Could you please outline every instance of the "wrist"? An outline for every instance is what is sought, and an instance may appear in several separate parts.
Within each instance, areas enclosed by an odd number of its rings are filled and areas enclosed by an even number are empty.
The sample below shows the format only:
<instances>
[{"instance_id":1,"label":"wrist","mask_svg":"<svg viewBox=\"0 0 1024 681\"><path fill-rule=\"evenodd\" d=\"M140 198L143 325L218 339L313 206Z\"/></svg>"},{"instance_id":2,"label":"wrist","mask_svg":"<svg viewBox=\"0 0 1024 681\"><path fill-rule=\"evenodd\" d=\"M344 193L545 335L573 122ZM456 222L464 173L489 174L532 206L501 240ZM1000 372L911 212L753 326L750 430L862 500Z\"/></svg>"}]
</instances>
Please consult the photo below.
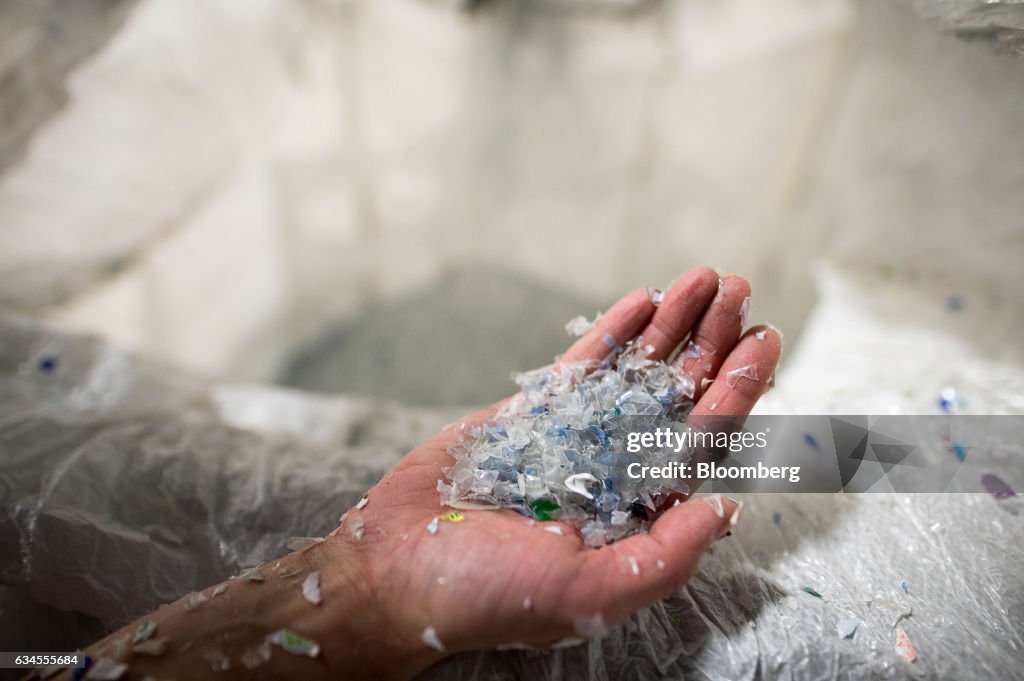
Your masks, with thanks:
<instances>
[{"instance_id":1,"label":"wrist","mask_svg":"<svg viewBox=\"0 0 1024 681\"><path fill-rule=\"evenodd\" d=\"M301 554L306 573L317 570L321 575L322 608L325 616L316 633L324 658L331 670L344 677L356 675L360 678L401 679L411 678L444 656L425 645L400 616L401 608L391 607L386 594L374 578L380 571L374 569L370 543L356 542L345 533L339 532Z\"/></svg>"}]
</instances>

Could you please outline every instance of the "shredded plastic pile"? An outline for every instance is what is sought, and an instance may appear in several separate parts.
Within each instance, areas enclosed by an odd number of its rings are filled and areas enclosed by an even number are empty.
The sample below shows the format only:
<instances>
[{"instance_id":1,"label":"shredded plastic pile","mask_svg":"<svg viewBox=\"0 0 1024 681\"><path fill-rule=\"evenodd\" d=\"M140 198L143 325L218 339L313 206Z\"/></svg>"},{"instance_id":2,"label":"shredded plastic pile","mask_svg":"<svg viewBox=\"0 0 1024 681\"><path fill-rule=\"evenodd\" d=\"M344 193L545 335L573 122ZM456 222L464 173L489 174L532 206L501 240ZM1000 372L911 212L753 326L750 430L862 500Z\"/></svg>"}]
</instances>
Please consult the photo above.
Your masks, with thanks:
<instances>
[{"instance_id":1,"label":"shredded plastic pile","mask_svg":"<svg viewBox=\"0 0 1024 681\"><path fill-rule=\"evenodd\" d=\"M499 411L495 418L450 448L456 463L448 473L450 484L439 482L442 500L452 505L469 502L508 506L539 520L560 520L579 527L587 545L599 546L643 530L666 495L690 492L686 484L675 479L633 478L626 473L628 464L660 465L688 458L689 452L667 449L628 454L626 439L630 424L642 417L645 427L686 430L684 421L693 405L694 384L690 377L672 365L648 358L652 348L639 341L620 349L609 336L604 340L614 350L605 362L563 363L516 375L515 379L522 392Z\"/></svg>"}]
</instances>

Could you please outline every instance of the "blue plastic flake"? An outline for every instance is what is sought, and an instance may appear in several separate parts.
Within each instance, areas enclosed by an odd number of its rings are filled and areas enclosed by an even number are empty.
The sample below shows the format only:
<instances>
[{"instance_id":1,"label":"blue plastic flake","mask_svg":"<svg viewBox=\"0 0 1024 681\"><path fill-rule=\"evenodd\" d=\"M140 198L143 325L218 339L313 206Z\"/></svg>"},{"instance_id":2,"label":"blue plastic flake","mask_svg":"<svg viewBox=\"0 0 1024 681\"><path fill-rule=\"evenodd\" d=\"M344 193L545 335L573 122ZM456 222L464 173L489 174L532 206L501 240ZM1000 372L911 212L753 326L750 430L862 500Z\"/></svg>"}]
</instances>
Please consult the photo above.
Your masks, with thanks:
<instances>
[{"instance_id":1,"label":"blue plastic flake","mask_svg":"<svg viewBox=\"0 0 1024 681\"><path fill-rule=\"evenodd\" d=\"M966 450L964 446L957 444L953 446L953 452L958 461L963 462L966 457Z\"/></svg>"},{"instance_id":2,"label":"blue plastic flake","mask_svg":"<svg viewBox=\"0 0 1024 681\"><path fill-rule=\"evenodd\" d=\"M906 593L908 593L908 586L906 580L903 580L900 585L902 590Z\"/></svg>"},{"instance_id":3,"label":"blue plastic flake","mask_svg":"<svg viewBox=\"0 0 1024 681\"><path fill-rule=\"evenodd\" d=\"M955 388L948 386L941 391L938 401L938 405L943 412L948 413L954 413L960 408L960 400Z\"/></svg>"},{"instance_id":4,"label":"blue plastic flake","mask_svg":"<svg viewBox=\"0 0 1024 681\"><path fill-rule=\"evenodd\" d=\"M816 451L820 451L819 444L814 436L808 433L804 435L804 440L810 447Z\"/></svg>"},{"instance_id":5,"label":"blue plastic flake","mask_svg":"<svg viewBox=\"0 0 1024 681\"><path fill-rule=\"evenodd\" d=\"M781 524L781 520L782 518L781 513L777 512L773 512L773 522L776 526L780 526Z\"/></svg>"},{"instance_id":6,"label":"blue plastic flake","mask_svg":"<svg viewBox=\"0 0 1024 681\"><path fill-rule=\"evenodd\" d=\"M39 371L43 373L51 373L59 366L59 357L52 355L44 355L38 359L37 366Z\"/></svg>"},{"instance_id":7,"label":"blue plastic flake","mask_svg":"<svg viewBox=\"0 0 1024 681\"><path fill-rule=\"evenodd\" d=\"M946 308L952 312L959 312L963 310L965 306L965 300L960 296L955 294L949 296L946 300Z\"/></svg>"}]
</instances>

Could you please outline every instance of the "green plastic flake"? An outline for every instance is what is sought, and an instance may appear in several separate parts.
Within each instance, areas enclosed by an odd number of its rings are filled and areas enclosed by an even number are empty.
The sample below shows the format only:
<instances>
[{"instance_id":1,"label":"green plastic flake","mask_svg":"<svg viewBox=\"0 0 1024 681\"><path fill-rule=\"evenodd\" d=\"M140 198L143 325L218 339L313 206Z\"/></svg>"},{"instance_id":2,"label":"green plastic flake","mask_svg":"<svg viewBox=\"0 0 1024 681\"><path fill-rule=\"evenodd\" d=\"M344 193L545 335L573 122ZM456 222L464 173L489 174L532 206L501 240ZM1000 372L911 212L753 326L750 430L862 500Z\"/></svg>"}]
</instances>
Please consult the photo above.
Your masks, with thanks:
<instances>
[{"instance_id":1,"label":"green plastic flake","mask_svg":"<svg viewBox=\"0 0 1024 681\"><path fill-rule=\"evenodd\" d=\"M556 512L560 510L560 506L556 503L548 499L542 498L530 502L530 507L536 518L541 521L545 521L554 520Z\"/></svg>"},{"instance_id":2,"label":"green plastic flake","mask_svg":"<svg viewBox=\"0 0 1024 681\"><path fill-rule=\"evenodd\" d=\"M294 655L315 658L319 656L320 652L320 645L314 641L307 639L293 631L286 629L281 629L270 634L266 640L270 643L277 646Z\"/></svg>"},{"instance_id":3,"label":"green plastic flake","mask_svg":"<svg viewBox=\"0 0 1024 681\"><path fill-rule=\"evenodd\" d=\"M822 599L823 597L819 592L808 586L804 586L800 589L808 594L817 598Z\"/></svg>"},{"instance_id":4,"label":"green plastic flake","mask_svg":"<svg viewBox=\"0 0 1024 681\"><path fill-rule=\"evenodd\" d=\"M138 627L132 639L132 643L139 643L150 639L155 633L157 629L156 623L149 621L142 621Z\"/></svg>"}]
</instances>

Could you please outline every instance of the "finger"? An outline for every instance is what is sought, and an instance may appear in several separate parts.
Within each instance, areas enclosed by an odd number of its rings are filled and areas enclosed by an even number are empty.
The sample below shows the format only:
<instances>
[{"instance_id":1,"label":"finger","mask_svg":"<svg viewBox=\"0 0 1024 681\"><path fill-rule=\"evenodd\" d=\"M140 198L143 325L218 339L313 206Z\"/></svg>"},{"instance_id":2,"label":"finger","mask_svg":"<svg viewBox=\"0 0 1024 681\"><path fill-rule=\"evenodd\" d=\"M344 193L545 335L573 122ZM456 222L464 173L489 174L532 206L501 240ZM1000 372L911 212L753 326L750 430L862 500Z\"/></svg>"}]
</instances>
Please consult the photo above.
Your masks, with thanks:
<instances>
[{"instance_id":1,"label":"finger","mask_svg":"<svg viewBox=\"0 0 1024 681\"><path fill-rule=\"evenodd\" d=\"M644 343L653 347L653 351L650 355L651 359L662 360L668 357L672 352L689 334L694 323L712 301L718 289L719 281L717 273L709 267L697 267L689 270L676 279L666 292L660 305L647 326L642 332Z\"/></svg>"},{"instance_id":2,"label":"finger","mask_svg":"<svg viewBox=\"0 0 1024 681\"><path fill-rule=\"evenodd\" d=\"M700 558L712 543L729 531L738 518L738 503L718 496L719 502L709 504L704 498L692 500L669 509L653 525L649 533L635 535L599 551L589 552L584 576L602 587L601 614L609 623L667 596L681 588L696 572Z\"/></svg>"},{"instance_id":3,"label":"finger","mask_svg":"<svg viewBox=\"0 0 1024 681\"><path fill-rule=\"evenodd\" d=\"M775 329L767 326L760 326L750 329L729 354L720 368L716 379L701 396L690 416L746 416L770 385L781 353L781 337Z\"/></svg>"},{"instance_id":4,"label":"finger","mask_svg":"<svg viewBox=\"0 0 1024 681\"><path fill-rule=\"evenodd\" d=\"M694 330L687 346L677 359L675 364L693 379L695 387L695 401L704 392L709 381L714 378L739 338L743 323L743 311L750 296L750 286L746 279L736 274L723 278L721 288Z\"/></svg>"},{"instance_id":5,"label":"finger","mask_svg":"<svg viewBox=\"0 0 1024 681\"><path fill-rule=\"evenodd\" d=\"M599 361L603 359L617 346L622 346L638 334L648 324L656 309L645 289L640 288L630 292L618 301L599 319L595 325L573 344L558 361L562 362Z\"/></svg>"}]
</instances>

